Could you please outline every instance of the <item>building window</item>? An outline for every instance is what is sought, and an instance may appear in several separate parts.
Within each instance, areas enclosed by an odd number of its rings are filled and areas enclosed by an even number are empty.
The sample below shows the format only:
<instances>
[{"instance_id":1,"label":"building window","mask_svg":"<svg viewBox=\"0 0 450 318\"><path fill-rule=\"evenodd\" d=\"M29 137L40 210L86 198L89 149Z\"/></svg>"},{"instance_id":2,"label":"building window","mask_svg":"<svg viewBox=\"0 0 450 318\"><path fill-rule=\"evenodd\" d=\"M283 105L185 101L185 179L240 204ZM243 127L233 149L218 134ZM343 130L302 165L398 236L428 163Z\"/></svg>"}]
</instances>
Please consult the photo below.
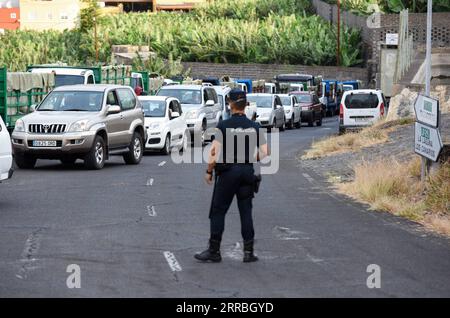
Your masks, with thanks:
<instances>
[{"instance_id":1,"label":"building window","mask_svg":"<svg viewBox=\"0 0 450 318\"><path fill-rule=\"evenodd\" d=\"M28 19L31 20L35 20L36 18L36 16L34 12L29 12L28 15Z\"/></svg>"},{"instance_id":2,"label":"building window","mask_svg":"<svg viewBox=\"0 0 450 318\"><path fill-rule=\"evenodd\" d=\"M53 17L52 13L48 13L48 19L51 20L53 19Z\"/></svg>"},{"instance_id":3,"label":"building window","mask_svg":"<svg viewBox=\"0 0 450 318\"><path fill-rule=\"evenodd\" d=\"M10 16L11 19L17 19L17 17L16 13L11 13Z\"/></svg>"},{"instance_id":4,"label":"building window","mask_svg":"<svg viewBox=\"0 0 450 318\"><path fill-rule=\"evenodd\" d=\"M67 13L61 13L60 16L61 20L68 20L68 16Z\"/></svg>"}]
</instances>

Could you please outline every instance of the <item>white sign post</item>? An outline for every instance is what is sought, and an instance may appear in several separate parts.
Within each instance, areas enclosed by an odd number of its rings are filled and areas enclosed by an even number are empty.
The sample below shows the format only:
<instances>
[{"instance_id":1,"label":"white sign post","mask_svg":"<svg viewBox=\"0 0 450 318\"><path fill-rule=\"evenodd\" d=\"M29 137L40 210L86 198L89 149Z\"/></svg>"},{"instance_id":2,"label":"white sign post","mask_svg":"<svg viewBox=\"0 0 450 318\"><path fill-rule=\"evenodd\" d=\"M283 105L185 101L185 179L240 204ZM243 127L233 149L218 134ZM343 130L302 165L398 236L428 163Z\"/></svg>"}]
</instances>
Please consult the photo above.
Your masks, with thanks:
<instances>
[{"instance_id":1,"label":"white sign post","mask_svg":"<svg viewBox=\"0 0 450 318\"><path fill-rule=\"evenodd\" d=\"M425 96L419 94L416 100L414 107L416 115L416 121L417 121L430 126L434 128L438 128L439 124L439 101L435 99Z\"/></svg>"},{"instance_id":2,"label":"white sign post","mask_svg":"<svg viewBox=\"0 0 450 318\"><path fill-rule=\"evenodd\" d=\"M398 33L387 33L386 36L386 45L398 45L399 35Z\"/></svg>"},{"instance_id":3,"label":"white sign post","mask_svg":"<svg viewBox=\"0 0 450 318\"><path fill-rule=\"evenodd\" d=\"M435 162L437 161L441 150L443 146L440 134L438 128L433 128L418 122L415 122L415 152L426 158L431 160Z\"/></svg>"}]
</instances>

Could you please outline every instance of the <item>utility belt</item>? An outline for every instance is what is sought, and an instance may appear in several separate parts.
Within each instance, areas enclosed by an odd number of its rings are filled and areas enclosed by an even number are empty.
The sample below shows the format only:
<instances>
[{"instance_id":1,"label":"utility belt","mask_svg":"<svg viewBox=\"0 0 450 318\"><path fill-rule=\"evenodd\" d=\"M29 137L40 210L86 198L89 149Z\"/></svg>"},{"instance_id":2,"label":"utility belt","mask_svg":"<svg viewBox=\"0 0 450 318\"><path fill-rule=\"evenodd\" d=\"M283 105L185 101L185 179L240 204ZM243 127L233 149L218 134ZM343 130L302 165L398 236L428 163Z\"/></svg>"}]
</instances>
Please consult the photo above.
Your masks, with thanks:
<instances>
[{"instance_id":1,"label":"utility belt","mask_svg":"<svg viewBox=\"0 0 450 318\"><path fill-rule=\"evenodd\" d=\"M248 166L252 168L253 168L253 163L217 163L215 166L215 174L216 178L222 174L223 173L229 170L233 167L236 166ZM249 184L253 185L254 189L254 193L258 193L260 185L262 178L260 174L253 174L251 180L249 177L248 184Z\"/></svg>"}]
</instances>

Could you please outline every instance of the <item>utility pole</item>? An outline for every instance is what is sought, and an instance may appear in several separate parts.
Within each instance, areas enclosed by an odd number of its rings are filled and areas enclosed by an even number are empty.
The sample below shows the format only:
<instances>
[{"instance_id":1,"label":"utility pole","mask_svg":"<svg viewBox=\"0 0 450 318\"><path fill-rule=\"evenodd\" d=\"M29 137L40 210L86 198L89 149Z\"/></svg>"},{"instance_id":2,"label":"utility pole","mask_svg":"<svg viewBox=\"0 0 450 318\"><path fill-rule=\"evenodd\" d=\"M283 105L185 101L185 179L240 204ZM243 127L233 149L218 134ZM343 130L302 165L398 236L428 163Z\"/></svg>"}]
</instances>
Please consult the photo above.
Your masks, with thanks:
<instances>
[{"instance_id":1,"label":"utility pole","mask_svg":"<svg viewBox=\"0 0 450 318\"><path fill-rule=\"evenodd\" d=\"M94 33L95 51L95 60L96 64L98 64L99 56L98 46L97 31L97 23L95 15L93 18L94 26Z\"/></svg>"},{"instance_id":2,"label":"utility pole","mask_svg":"<svg viewBox=\"0 0 450 318\"><path fill-rule=\"evenodd\" d=\"M340 0L337 0L337 50L336 54L337 66L340 66L340 28Z\"/></svg>"},{"instance_id":3,"label":"utility pole","mask_svg":"<svg viewBox=\"0 0 450 318\"><path fill-rule=\"evenodd\" d=\"M432 0L428 0L427 7L427 20L426 43L426 49L425 72L425 96L430 97L431 89L431 55L432 39L431 35L432 23ZM430 164L430 160L422 156L421 173L421 180L424 181L429 171Z\"/></svg>"}]
</instances>

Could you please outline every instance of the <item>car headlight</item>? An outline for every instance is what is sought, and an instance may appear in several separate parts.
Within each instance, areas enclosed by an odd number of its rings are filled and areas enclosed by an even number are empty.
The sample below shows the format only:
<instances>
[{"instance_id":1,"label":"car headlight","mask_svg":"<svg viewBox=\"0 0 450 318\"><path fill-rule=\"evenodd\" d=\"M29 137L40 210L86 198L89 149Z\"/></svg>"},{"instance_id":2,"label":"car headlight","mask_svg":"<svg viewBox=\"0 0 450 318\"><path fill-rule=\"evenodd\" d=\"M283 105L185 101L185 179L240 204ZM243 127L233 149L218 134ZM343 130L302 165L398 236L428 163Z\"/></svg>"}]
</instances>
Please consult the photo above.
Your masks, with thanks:
<instances>
[{"instance_id":1,"label":"car headlight","mask_svg":"<svg viewBox=\"0 0 450 318\"><path fill-rule=\"evenodd\" d=\"M152 123L147 127L152 130L156 130L160 128L161 127L160 123Z\"/></svg>"},{"instance_id":2,"label":"car headlight","mask_svg":"<svg viewBox=\"0 0 450 318\"><path fill-rule=\"evenodd\" d=\"M81 120L72 124L69 130L69 132L81 132L87 130L87 126L88 120Z\"/></svg>"},{"instance_id":3,"label":"car headlight","mask_svg":"<svg viewBox=\"0 0 450 318\"><path fill-rule=\"evenodd\" d=\"M24 132L25 130L25 125L23 121L24 120L18 119L15 124L15 126L14 130L17 132Z\"/></svg>"},{"instance_id":4,"label":"car headlight","mask_svg":"<svg viewBox=\"0 0 450 318\"><path fill-rule=\"evenodd\" d=\"M286 109L285 112L286 114L290 113L290 109Z\"/></svg>"},{"instance_id":5,"label":"car headlight","mask_svg":"<svg viewBox=\"0 0 450 318\"><path fill-rule=\"evenodd\" d=\"M198 112L195 110L191 111L189 111L186 115L186 119L196 119L198 115Z\"/></svg>"}]
</instances>

